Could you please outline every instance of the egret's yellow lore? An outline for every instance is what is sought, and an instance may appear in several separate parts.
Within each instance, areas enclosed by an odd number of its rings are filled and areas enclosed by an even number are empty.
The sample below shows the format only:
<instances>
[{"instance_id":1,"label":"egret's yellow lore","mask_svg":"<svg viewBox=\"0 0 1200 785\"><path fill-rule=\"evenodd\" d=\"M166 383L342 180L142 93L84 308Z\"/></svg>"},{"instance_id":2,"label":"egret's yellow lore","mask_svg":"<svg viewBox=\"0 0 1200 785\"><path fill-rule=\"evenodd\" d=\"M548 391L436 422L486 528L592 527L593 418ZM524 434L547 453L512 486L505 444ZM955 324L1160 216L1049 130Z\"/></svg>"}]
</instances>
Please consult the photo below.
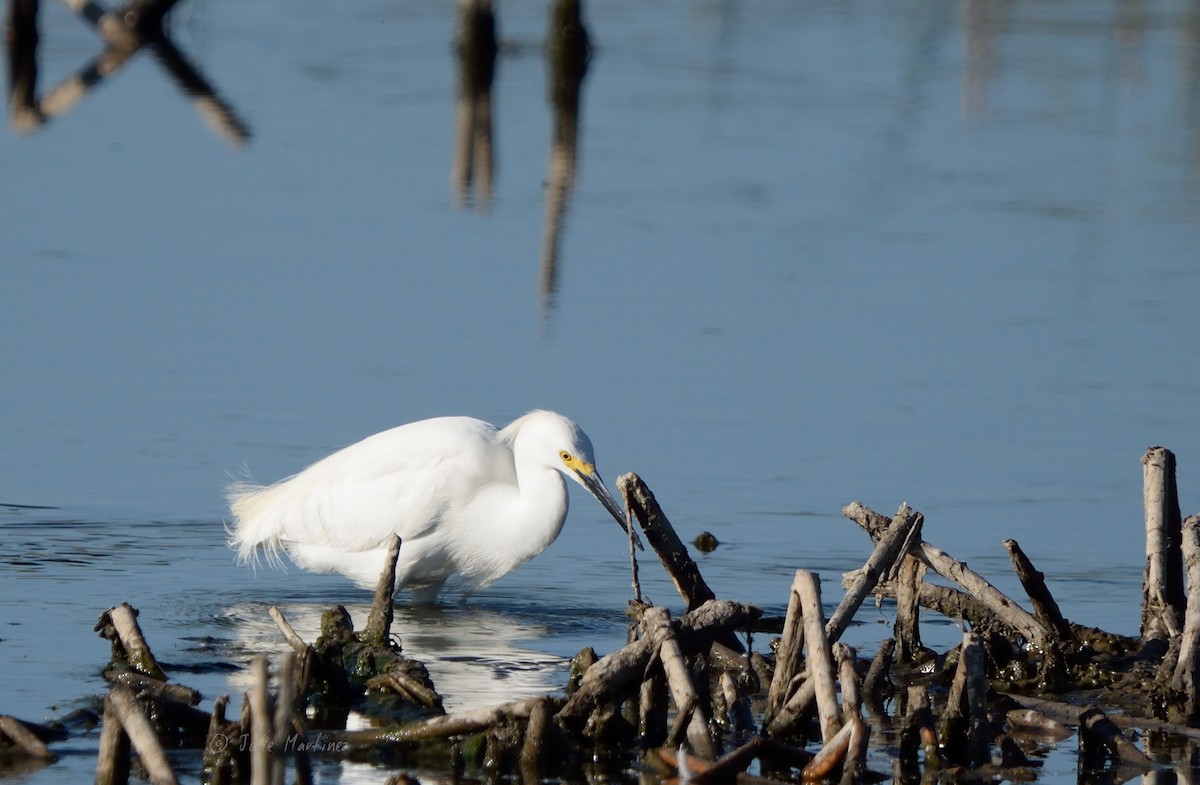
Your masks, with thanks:
<instances>
[{"instance_id":1,"label":"egret's yellow lore","mask_svg":"<svg viewBox=\"0 0 1200 785\"><path fill-rule=\"evenodd\" d=\"M546 549L559 536L569 507L565 476L585 487L625 529L626 518L596 470L592 441L572 420L551 411L536 410L502 428L468 417L443 417L415 422L381 432L332 454L291 477L269 486L237 483L228 488L231 511L230 542L242 561L254 561L260 549L270 561L278 564L282 550L300 567L317 572L339 572L367 589L376 586L393 532L403 538L396 571L397 591L407 589L415 602L432 602L448 580L460 581L466 595L480 590Z\"/></svg>"}]
</instances>

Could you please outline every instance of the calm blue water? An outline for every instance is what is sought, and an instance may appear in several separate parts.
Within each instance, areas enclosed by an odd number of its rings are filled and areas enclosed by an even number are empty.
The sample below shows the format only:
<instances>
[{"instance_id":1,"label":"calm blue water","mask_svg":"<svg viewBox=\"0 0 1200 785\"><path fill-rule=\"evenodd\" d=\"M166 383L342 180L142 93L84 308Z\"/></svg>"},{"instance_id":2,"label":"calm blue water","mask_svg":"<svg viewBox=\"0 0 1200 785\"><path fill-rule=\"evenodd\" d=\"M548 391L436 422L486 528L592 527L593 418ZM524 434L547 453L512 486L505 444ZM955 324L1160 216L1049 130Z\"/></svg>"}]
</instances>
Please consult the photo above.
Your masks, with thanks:
<instances>
[{"instance_id":1,"label":"calm blue water","mask_svg":"<svg viewBox=\"0 0 1200 785\"><path fill-rule=\"evenodd\" d=\"M0 505L0 521L0 670L11 684L0 710L37 720L104 688L95 675L108 650L89 630L102 610L125 599L139 608L161 657L186 663L213 659L186 638L213 634L233 660L278 643L264 611L272 603L303 619L331 603L368 599L334 577L237 569L224 547L222 486L242 470L269 482L371 432L425 416L463 413L502 423L536 406L562 410L589 430L605 477L639 471L686 539L709 529L725 544L700 564L717 593L781 609L795 568L819 570L834 601L838 575L865 560L869 544L838 512L853 498L890 515L903 500L926 513L925 536L1015 593L1001 540L1019 539L1073 620L1135 634L1143 559L1140 455L1154 443L1176 451L1184 514L1200 509L1200 266L1200 9L1184 0L1023 2L606 2L585 9L597 50L583 88L577 177L562 232L557 289L548 307L537 287L552 116L546 97L544 4L511 0L498 9L503 48L493 95L496 179L486 211L460 205L450 181L455 89L454 5L370 0L337 10L312 2L188 0L173 15L173 39L254 131L241 151L215 136L154 59L142 54L39 134L0 136L0 296ZM423 636L431 621L414 616L407 636L453 680L494 685L485 696L533 694L561 681L546 665L588 644L604 649L622 641L626 547L603 511L580 493L567 528L554 548L468 606L436 620L466 635L457 643ZM99 52L98 39L62 6L42 8L39 90L44 93ZM884 638L883 617L863 611L862 647ZM234 688L223 673L192 677L207 694ZM646 590L666 602L672 589L652 573ZM69 769L49 767L28 780L53 783ZM483 668L458 678L448 670L465 659Z\"/></svg>"}]
</instances>

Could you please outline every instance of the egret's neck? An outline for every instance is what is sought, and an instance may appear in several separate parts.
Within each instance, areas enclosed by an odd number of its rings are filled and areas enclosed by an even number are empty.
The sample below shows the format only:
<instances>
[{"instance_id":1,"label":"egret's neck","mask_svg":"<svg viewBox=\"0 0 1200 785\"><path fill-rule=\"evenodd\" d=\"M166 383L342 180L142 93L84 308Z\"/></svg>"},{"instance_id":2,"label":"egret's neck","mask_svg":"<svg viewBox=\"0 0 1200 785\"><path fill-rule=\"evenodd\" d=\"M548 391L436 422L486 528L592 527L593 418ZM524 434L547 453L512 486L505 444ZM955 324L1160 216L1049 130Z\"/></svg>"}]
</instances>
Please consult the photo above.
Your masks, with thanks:
<instances>
[{"instance_id":1,"label":"egret's neck","mask_svg":"<svg viewBox=\"0 0 1200 785\"><path fill-rule=\"evenodd\" d=\"M519 491L518 505L521 513L510 518L512 530L506 533L512 543L520 542L523 546L520 563L538 554L552 543L562 530L568 509L568 495L565 481L560 472L538 465L527 465L523 467L518 463L517 475Z\"/></svg>"}]
</instances>

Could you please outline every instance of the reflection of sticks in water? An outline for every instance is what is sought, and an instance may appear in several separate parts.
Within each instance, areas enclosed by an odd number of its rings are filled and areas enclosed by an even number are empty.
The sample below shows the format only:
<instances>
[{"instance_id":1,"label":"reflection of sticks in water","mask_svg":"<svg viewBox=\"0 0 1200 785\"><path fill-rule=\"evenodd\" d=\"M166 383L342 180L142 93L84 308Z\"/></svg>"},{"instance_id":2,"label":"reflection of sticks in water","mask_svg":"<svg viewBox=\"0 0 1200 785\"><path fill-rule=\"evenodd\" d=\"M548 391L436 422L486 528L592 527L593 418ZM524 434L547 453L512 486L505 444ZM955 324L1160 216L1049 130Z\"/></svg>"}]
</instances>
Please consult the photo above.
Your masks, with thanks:
<instances>
[{"instance_id":1,"label":"reflection of sticks in water","mask_svg":"<svg viewBox=\"0 0 1200 785\"><path fill-rule=\"evenodd\" d=\"M109 46L84 67L49 91L39 101L36 97L36 49L38 41L36 22L37 0L14 0L10 5L10 33L8 42L10 69L11 123L19 131L34 131L50 119L70 110L92 89L117 70L144 46L151 45L160 61L179 85L192 96L199 112L209 119L209 126L236 146L243 145L250 135L247 127L170 41L162 27L164 17L178 0L133 0L114 12L107 12L93 0L63 0L76 14L92 25Z\"/></svg>"},{"instance_id":2,"label":"reflection of sticks in water","mask_svg":"<svg viewBox=\"0 0 1200 785\"><path fill-rule=\"evenodd\" d=\"M494 169L491 91L494 78L497 47L495 20L491 0L459 0L459 23L457 37L459 72L455 117L455 137L451 177L452 185L460 205L468 200L473 182L478 209L486 210L491 194Z\"/></svg>"},{"instance_id":3,"label":"reflection of sticks in water","mask_svg":"<svg viewBox=\"0 0 1200 785\"><path fill-rule=\"evenodd\" d=\"M11 124L15 131L27 131L38 127L43 121L35 100L37 76L36 52L38 39L37 18L38 0L9 0L9 10L7 44L9 63L9 85Z\"/></svg>"},{"instance_id":4,"label":"reflection of sticks in water","mask_svg":"<svg viewBox=\"0 0 1200 785\"><path fill-rule=\"evenodd\" d=\"M547 48L547 61L549 73L549 97L554 113L554 124L549 156L541 254L540 290L545 310L551 308L557 287L557 267L560 237L569 199L575 181L581 85L587 70L591 50L587 31L583 22L581 0L556 0L551 7Z\"/></svg>"},{"instance_id":5,"label":"reflection of sticks in water","mask_svg":"<svg viewBox=\"0 0 1200 785\"><path fill-rule=\"evenodd\" d=\"M217 95L215 91L198 70L193 67L160 29L160 35L153 40L153 47L156 56L178 85L191 97L193 105L205 120L208 127L236 147L242 146L249 140L251 133L248 126L237 114L233 108Z\"/></svg>"}]
</instances>

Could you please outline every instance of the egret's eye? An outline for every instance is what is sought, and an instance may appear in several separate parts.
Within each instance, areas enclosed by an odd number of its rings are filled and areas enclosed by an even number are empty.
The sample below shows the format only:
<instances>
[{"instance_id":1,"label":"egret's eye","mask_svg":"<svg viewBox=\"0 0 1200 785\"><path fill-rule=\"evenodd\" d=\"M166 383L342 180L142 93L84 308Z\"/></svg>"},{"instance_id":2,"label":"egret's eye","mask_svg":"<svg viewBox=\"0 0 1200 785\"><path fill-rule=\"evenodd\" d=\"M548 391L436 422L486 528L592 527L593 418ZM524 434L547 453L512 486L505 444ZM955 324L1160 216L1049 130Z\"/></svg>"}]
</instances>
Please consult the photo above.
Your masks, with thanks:
<instances>
[{"instance_id":1,"label":"egret's eye","mask_svg":"<svg viewBox=\"0 0 1200 785\"><path fill-rule=\"evenodd\" d=\"M569 463L572 457L568 451L564 450L560 452L560 457L564 462Z\"/></svg>"}]
</instances>

